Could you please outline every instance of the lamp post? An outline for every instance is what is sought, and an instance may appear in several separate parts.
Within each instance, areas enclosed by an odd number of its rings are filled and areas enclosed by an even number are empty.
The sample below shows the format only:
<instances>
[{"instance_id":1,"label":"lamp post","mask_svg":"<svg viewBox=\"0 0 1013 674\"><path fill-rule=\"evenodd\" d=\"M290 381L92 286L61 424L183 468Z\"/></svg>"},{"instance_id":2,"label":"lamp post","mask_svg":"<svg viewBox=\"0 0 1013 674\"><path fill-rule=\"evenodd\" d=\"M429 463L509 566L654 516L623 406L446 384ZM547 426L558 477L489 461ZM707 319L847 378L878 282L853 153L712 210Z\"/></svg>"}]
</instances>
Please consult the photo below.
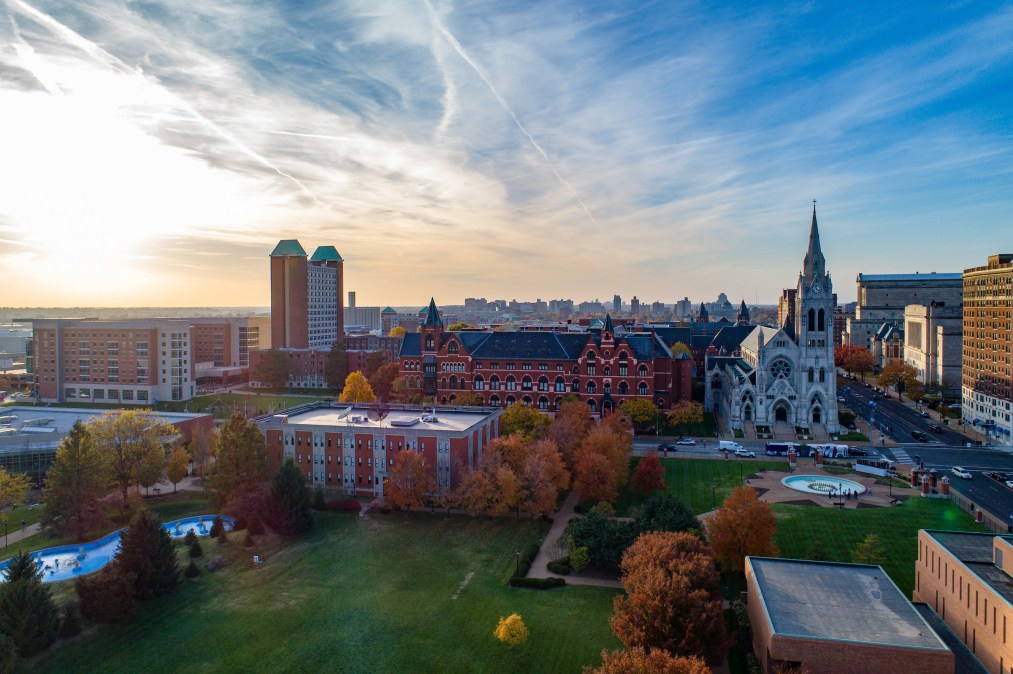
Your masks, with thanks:
<instances>
[{"instance_id":1,"label":"lamp post","mask_svg":"<svg viewBox=\"0 0 1013 674\"><path fill-rule=\"evenodd\" d=\"M842 483L839 483L838 494L838 498L839 502L843 507L843 490Z\"/></svg>"},{"instance_id":2,"label":"lamp post","mask_svg":"<svg viewBox=\"0 0 1013 674\"><path fill-rule=\"evenodd\" d=\"M743 468L744 460L740 458L740 485L743 481Z\"/></svg>"},{"instance_id":3,"label":"lamp post","mask_svg":"<svg viewBox=\"0 0 1013 674\"><path fill-rule=\"evenodd\" d=\"M519 576L519 567L520 549L516 549L515 556L515 576Z\"/></svg>"},{"instance_id":4,"label":"lamp post","mask_svg":"<svg viewBox=\"0 0 1013 674\"><path fill-rule=\"evenodd\" d=\"M716 506L716 483L712 483L712 511ZM1013 520L1013 515L1011 515L1011 520Z\"/></svg>"}]
</instances>

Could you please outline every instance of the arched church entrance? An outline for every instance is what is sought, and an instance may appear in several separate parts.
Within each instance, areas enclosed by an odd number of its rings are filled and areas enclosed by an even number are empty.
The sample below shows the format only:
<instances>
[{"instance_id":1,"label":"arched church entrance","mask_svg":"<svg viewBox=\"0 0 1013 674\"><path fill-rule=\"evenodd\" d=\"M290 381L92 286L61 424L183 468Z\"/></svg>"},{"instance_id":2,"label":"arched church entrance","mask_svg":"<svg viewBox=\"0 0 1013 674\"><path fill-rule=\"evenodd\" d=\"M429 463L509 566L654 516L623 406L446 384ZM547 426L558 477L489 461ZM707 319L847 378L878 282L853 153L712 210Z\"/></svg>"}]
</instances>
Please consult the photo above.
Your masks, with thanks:
<instances>
[{"instance_id":1,"label":"arched church entrance","mask_svg":"<svg viewBox=\"0 0 1013 674\"><path fill-rule=\"evenodd\" d=\"M789 409L787 404L783 402L780 402L775 405L774 412L774 418L776 422L787 422L789 415Z\"/></svg>"},{"instance_id":2,"label":"arched church entrance","mask_svg":"<svg viewBox=\"0 0 1013 674\"><path fill-rule=\"evenodd\" d=\"M822 423L822 415L820 407L815 407L812 411L812 422L816 424Z\"/></svg>"},{"instance_id":3,"label":"arched church entrance","mask_svg":"<svg viewBox=\"0 0 1013 674\"><path fill-rule=\"evenodd\" d=\"M748 405L743 408L743 419L746 421L752 421L753 417L752 408Z\"/></svg>"}]
</instances>

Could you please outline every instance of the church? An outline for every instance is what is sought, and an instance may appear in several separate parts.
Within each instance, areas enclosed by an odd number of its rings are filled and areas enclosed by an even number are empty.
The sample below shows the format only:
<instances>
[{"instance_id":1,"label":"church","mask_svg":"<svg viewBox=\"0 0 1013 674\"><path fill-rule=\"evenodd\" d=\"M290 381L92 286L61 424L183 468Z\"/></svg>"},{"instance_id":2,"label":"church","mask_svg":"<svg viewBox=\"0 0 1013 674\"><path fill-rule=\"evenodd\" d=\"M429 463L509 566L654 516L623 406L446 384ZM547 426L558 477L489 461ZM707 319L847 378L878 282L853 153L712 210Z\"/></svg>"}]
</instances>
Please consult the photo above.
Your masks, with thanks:
<instances>
[{"instance_id":1,"label":"church","mask_svg":"<svg viewBox=\"0 0 1013 674\"><path fill-rule=\"evenodd\" d=\"M789 291L784 294L792 298L779 313L780 328L754 326L738 344L707 355L705 365L705 407L721 419L723 428L743 429L747 426L792 426L810 431L818 436L839 433L833 334L834 294L822 251L814 203L808 247L794 292Z\"/></svg>"}]
</instances>

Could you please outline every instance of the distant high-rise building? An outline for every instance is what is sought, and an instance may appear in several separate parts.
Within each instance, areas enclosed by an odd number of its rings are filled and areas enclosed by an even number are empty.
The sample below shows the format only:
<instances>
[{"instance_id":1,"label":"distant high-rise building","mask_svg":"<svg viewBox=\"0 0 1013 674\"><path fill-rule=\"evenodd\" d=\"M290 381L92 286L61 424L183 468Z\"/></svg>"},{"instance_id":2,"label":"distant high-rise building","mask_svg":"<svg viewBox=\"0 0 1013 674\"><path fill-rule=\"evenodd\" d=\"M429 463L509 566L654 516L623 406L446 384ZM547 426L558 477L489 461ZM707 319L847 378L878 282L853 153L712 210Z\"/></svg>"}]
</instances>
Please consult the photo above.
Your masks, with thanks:
<instances>
[{"instance_id":1,"label":"distant high-rise building","mask_svg":"<svg viewBox=\"0 0 1013 674\"><path fill-rule=\"evenodd\" d=\"M622 300L621 296L617 294L618 295L614 295L612 305L613 303L613 311L617 314L621 312L622 308Z\"/></svg>"},{"instance_id":2,"label":"distant high-rise building","mask_svg":"<svg viewBox=\"0 0 1013 674\"><path fill-rule=\"evenodd\" d=\"M329 347L334 341L343 338L344 318L341 304L343 297L343 261L334 246L320 246L308 260L306 252L297 240L281 240L270 255L272 325L271 326L273 348L290 348Z\"/></svg>"},{"instance_id":3,"label":"distant high-rise building","mask_svg":"<svg viewBox=\"0 0 1013 674\"><path fill-rule=\"evenodd\" d=\"M630 307L631 305L631 313L636 314L640 311L640 301L635 295L631 300Z\"/></svg>"},{"instance_id":4,"label":"distant high-rise building","mask_svg":"<svg viewBox=\"0 0 1013 674\"><path fill-rule=\"evenodd\" d=\"M348 291L348 309L354 310L356 307L356 291Z\"/></svg>"},{"instance_id":5,"label":"distant high-rise building","mask_svg":"<svg viewBox=\"0 0 1013 674\"><path fill-rule=\"evenodd\" d=\"M693 308L692 303L686 296L683 299L676 302L675 307L675 315L680 318L687 318L693 316Z\"/></svg>"},{"instance_id":6,"label":"distant high-rise building","mask_svg":"<svg viewBox=\"0 0 1013 674\"><path fill-rule=\"evenodd\" d=\"M651 306L651 313L654 315L663 315L666 311L666 307L664 303L660 301L655 301Z\"/></svg>"}]
</instances>

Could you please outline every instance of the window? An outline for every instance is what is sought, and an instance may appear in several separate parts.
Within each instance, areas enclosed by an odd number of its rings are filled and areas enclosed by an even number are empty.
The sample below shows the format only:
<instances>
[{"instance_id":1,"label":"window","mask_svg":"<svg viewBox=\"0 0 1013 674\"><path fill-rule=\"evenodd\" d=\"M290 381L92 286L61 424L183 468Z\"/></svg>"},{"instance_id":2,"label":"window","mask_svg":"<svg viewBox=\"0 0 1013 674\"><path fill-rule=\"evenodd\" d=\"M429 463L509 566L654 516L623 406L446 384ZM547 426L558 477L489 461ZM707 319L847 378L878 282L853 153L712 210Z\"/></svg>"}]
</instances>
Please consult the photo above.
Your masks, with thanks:
<instances>
[{"instance_id":1,"label":"window","mask_svg":"<svg viewBox=\"0 0 1013 674\"><path fill-rule=\"evenodd\" d=\"M618 376L623 377L628 376L628 365L625 363L620 363L618 371Z\"/></svg>"},{"instance_id":2,"label":"window","mask_svg":"<svg viewBox=\"0 0 1013 674\"><path fill-rule=\"evenodd\" d=\"M532 379L528 376L524 376L522 380L522 390L528 391L532 390Z\"/></svg>"},{"instance_id":3,"label":"window","mask_svg":"<svg viewBox=\"0 0 1013 674\"><path fill-rule=\"evenodd\" d=\"M640 377L644 377L648 376L648 369L646 365L642 364L638 367L638 376Z\"/></svg>"},{"instance_id":4,"label":"window","mask_svg":"<svg viewBox=\"0 0 1013 674\"><path fill-rule=\"evenodd\" d=\"M506 390L516 390L516 380L512 375L508 375L506 380L505 385Z\"/></svg>"},{"instance_id":5,"label":"window","mask_svg":"<svg viewBox=\"0 0 1013 674\"><path fill-rule=\"evenodd\" d=\"M480 374L475 378L473 386L474 390L484 390L484 379Z\"/></svg>"},{"instance_id":6,"label":"window","mask_svg":"<svg viewBox=\"0 0 1013 674\"><path fill-rule=\"evenodd\" d=\"M640 382L638 386L638 394L645 397L648 393L648 385L644 382Z\"/></svg>"},{"instance_id":7,"label":"window","mask_svg":"<svg viewBox=\"0 0 1013 674\"><path fill-rule=\"evenodd\" d=\"M448 346L448 354L455 355L459 353L459 347L457 343L452 340Z\"/></svg>"},{"instance_id":8,"label":"window","mask_svg":"<svg viewBox=\"0 0 1013 674\"><path fill-rule=\"evenodd\" d=\"M549 382L547 378L543 376L539 378L538 383L538 391L549 391Z\"/></svg>"},{"instance_id":9,"label":"window","mask_svg":"<svg viewBox=\"0 0 1013 674\"><path fill-rule=\"evenodd\" d=\"M586 385L586 392L592 395L596 393L596 386L593 381L589 381Z\"/></svg>"},{"instance_id":10,"label":"window","mask_svg":"<svg viewBox=\"0 0 1013 674\"><path fill-rule=\"evenodd\" d=\"M618 391L620 395L628 395L628 384L624 381L619 383L618 387Z\"/></svg>"},{"instance_id":11,"label":"window","mask_svg":"<svg viewBox=\"0 0 1013 674\"><path fill-rule=\"evenodd\" d=\"M587 375L590 376L595 376L596 372L596 367L593 363L589 363L587 366Z\"/></svg>"}]
</instances>

